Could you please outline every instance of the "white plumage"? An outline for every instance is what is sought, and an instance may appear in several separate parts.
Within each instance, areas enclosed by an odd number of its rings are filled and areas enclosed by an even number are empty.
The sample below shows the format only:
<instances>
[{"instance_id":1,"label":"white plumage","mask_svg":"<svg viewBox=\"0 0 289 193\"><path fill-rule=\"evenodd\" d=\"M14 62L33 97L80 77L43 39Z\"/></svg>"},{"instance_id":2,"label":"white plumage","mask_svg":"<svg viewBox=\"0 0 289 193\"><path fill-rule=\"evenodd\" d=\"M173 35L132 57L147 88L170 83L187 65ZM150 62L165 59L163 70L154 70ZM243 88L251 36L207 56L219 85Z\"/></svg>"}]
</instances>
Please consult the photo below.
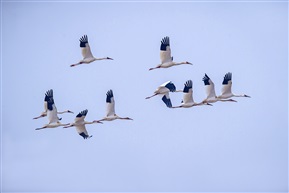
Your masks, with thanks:
<instances>
[{"instance_id":1,"label":"white plumage","mask_svg":"<svg viewBox=\"0 0 289 193\"><path fill-rule=\"evenodd\" d=\"M35 129L38 130L48 128L55 128L61 126L65 126L68 124L63 124L59 121L61 120L57 115L57 109L54 102L53 95L53 91L52 89L48 91L47 90L45 97L45 102L44 104L47 116L49 121L48 124L44 125L43 127Z\"/></svg>"},{"instance_id":2,"label":"white plumage","mask_svg":"<svg viewBox=\"0 0 289 193\"><path fill-rule=\"evenodd\" d=\"M72 67L82 64L88 64L97 60L113 60L112 58L108 57L99 58L95 58L92 53L88 42L88 38L87 35L85 35L81 37L79 41L80 41L80 46L83 58L83 59L78 62L78 63L70 65Z\"/></svg>"},{"instance_id":3,"label":"white plumage","mask_svg":"<svg viewBox=\"0 0 289 193\"><path fill-rule=\"evenodd\" d=\"M126 117L122 117L118 116L115 112L115 102L113 92L112 90L108 90L106 94L106 116L103 118L97 121L112 121L117 119L124 120L133 120L132 118Z\"/></svg>"},{"instance_id":4,"label":"white plumage","mask_svg":"<svg viewBox=\"0 0 289 193\"><path fill-rule=\"evenodd\" d=\"M58 112L54 103L53 94L53 90L51 89L49 90L45 93L44 104L44 111L38 116L33 118L33 119L37 119L40 118L45 117L47 116L48 108L48 101L50 101L50 103L53 102L53 104L50 104L49 108L53 109L54 108L56 110L57 114L69 113L73 113L72 111L68 110L63 111L59 112Z\"/></svg>"},{"instance_id":5,"label":"white plumage","mask_svg":"<svg viewBox=\"0 0 289 193\"><path fill-rule=\"evenodd\" d=\"M171 106L172 108L172 104L169 96L169 92L174 92L176 91L176 87L175 86L171 81L168 81L166 82L161 85L155 90L153 95L151 96L146 97L146 99L149 99L157 95L161 95L162 96L162 100L166 105L166 106L170 108Z\"/></svg>"},{"instance_id":6,"label":"white plumage","mask_svg":"<svg viewBox=\"0 0 289 193\"><path fill-rule=\"evenodd\" d=\"M213 103L218 101L227 102L238 102L232 99L221 99L217 98L216 94L215 93L215 89L214 84L210 78L209 78L207 74L205 74L204 78L203 76L203 81L206 88L206 92L207 96L203 101L203 103Z\"/></svg>"},{"instance_id":7,"label":"white plumage","mask_svg":"<svg viewBox=\"0 0 289 193\"><path fill-rule=\"evenodd\" d=\"M221 95L220 95L216 98L221 99L225 99L233 97L249 97L249 98L251 97L245 94L233 94L232 91L231 86L232 88L232 74L233 73L229 72L225 74L222 84L222 90Z\"/></svg>"},{"instance_id":8,"label":"white plumage","mask_svg":"<svg viewBox=\"0 0 289 193\"><path fill-rule=\"evenodd\" d=\"M203 105L205 104L210 105L212 104L206 103L202 103L204 102L198 103L196 103L193 98L193 91L192 86L193 88L193 84L192 80L189 80L185 82L183 92L183 100L180 106L172 107L175 108L189 108L195 106Z\"/></svg>"},{"instance_id":9,"label":"white plumage","mask_svg":"<svg viewBox=\"0 0 289 193\"><path fill-rule=\"evenodd\" d=\"M160 49L160 56L161 64L159 64L155 67L154 68L150 68L149 70L153 70L159 68L167 68L178 65L184 64L188 64L192 65L191 63L186 61L184 62L175 62L173 61L173 57L171 56L170 41L168 36L167 36L162 39Z\"/></svg>"},{"instance_id":10,"label":"white plumage","mask_svg":"<svg viewBox=\"0 0 289 193\"><path fill-rule=\"evenodd\" d=\"M92 137L92 135L88 135L88 133L86 129L86 126L84 125L88 124L101 123L100 121L95 121L89 122L84 120L88 112L87 108L86 110L81 111L76 117L73 123L71 123L68 125L63 127L63 128L76 127L76 130L80 136L81 136L85 139Z\"/></svg>"}]
</instances>

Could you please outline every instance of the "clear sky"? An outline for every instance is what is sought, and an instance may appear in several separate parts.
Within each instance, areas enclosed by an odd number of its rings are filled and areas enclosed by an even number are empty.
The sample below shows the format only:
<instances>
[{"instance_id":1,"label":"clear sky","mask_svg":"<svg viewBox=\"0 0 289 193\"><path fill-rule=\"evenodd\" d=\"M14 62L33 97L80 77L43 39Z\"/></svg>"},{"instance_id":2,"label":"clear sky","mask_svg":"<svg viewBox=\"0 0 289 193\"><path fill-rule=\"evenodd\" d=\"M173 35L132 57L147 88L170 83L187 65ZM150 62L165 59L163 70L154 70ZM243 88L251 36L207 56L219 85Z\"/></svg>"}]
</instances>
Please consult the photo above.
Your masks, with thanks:
<instances>
[{"instance_id":1,"label":"clear sky","mask_svg":"<svg viewBox=\"0 0 289 193\"><path fill-rule=\"evenodd\" d=\"M111 191L196 192L242 191L247 192L270 192L288 191L288 2L215 2L211 1L201 2L57 2L53 1L39 2L34 1L24 2L2 1L1 6L2 11L1 104L1 162L2 192L79 191ZM161 84L171 79L178 89L183 89L184 81L193 80L194 99L198 102L205 98L205 90L202 79L205 73L214 81L217 94L221 92L221 83L226 72L233 72L233 92L248 94L253 98L237 98L238 103L214 103L214 106L203 106L186 109L168 109L158 97L145 100ZM54 100L59 111L70 109L76 113L61 115L63 123L72 122L78 112L88 108L87 121L101 119L105 114L105 101L106 93L110 88L114 92L117 115L132 117L134 121L116 121L87 126L87 130L93 137L84 141L76 132L75 128L57 128L38 131L34 129L47 123L47 118L32 120L43 111L44 94L49 89L54 89ZM160 63L159 53L160 41L165 35L170 37L171 49L175 61L190 61L194 66L186 65L151 71L147 70ZM79 46L79 39L84 34L88 35L90 46L95 57L112 57L114 61L97 61L88 65L83 65L72 68L68 65L78 62L82 58ZM182 93L170 93L173 105L179 105L182 99Z\"/></svg>"}]
</instances>

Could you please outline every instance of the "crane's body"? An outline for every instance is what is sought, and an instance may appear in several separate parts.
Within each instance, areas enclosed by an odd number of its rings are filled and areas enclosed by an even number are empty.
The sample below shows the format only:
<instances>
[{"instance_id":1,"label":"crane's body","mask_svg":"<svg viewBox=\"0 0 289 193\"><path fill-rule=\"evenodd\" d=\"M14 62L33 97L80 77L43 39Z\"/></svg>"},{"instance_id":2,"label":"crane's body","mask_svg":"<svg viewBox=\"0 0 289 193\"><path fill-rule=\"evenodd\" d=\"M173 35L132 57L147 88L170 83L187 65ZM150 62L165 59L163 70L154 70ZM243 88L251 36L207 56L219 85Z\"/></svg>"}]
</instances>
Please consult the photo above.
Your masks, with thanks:
<instances>
[{"instance_id":1,"label":"crane's body","mask_svg":"<svg viewBox=\"0 0 289 193\"><path fill-rule=\"evenodd\" d=\"M72 111L68 110L63 111L59 112L58 112L56 107L54 103L53 92L53 90L52 89L48 90L45 94L44 101L44 110L40 115L40 116L35 117L32 119L37 119L39 118L46 117L48 113L48 109L50 111L56 111L56 114L73 113ZM59 120L61 120L60 117ZM50 117L49 120L51 119Z\"/></svg>"},{"instance_id":2,"label":"crane's body","mask_svg":"<svg viewBox=\"0 0 289 193\"><path fill-rule=\"evenodd\" d=\"M88 38L87 35L85 35L81 37L79 41L80 41L80 45L81 51L83 58L83 59L78 62L78 63L70 65L72 67L82 64L88 64L95 61L100 60L113 60L113 59L109 57L95 58L92 53L88 42Z\"/></svg>"},{"instance_id":3,"label":"crane's body","mask_svg":"<svg viewBox=\"0 0 289 193\"><path fill-rule=\"evenodd\" d=\"M76 127L76 130L80 136L81 136L85 139L93 137L91 136L93 135L88 135L88 133L85 126L86 124L103 123L99 121L95 121L89 122L84 120L88 112L87 108L86 110L81 111L76 117L73 123L68 124L68 125L63 127L63 128Z\"/></svg>"},{"instance_id":4,"label":"crane's body","mask_svg":"<svg viewBox=\"0 0 289 193\"><path fill-rule=\"evenodd\" d=\"M222 99L217 97L215 91L214 83L212 81L208 76L206 73L204 77L203 76L203 81L206 88L206 92L207 96L202 102L203 103L214 103L218 101L225 102L238 102L232 99Z\"/></svg>"},{"instance_id":5,"label":"crane's body","mask_svg":"<svg viewBox=\"0 0 289 193\"><path fill-rule=\"evenodd\" d=\"M166 106L170 108L171 106L172 108L172 104L169 96L169 92L174 92L176 91L176 87L175 86L171 81L168 81L166 82L161 85L155 90L153 95L146 97L146 99L149 99L155 96L160 95L162 96L162 100L166 105Z\"/></svg>"},{"instance_id":6,"label":"crane's body","mask_svg":"<svg viewBox=\"0 0 289 193\"><path fill-rule=\"evenodd\" d=\"M54 102L53 95L53 90L51 89L47 91L45 95L45 107L47 114L48 119L49 121L47 125L46 123L43 127L35 129L37 130L49 128L55 128L61 126L65 126L69 124L63 124L60 122L60 118L57 115L57 109Z\"/></svg>"},{"instance_id":7,"label":"crane's body","mask_svg":"<svg viewBox=\"0 0 289 193\"><path fill-rule=\"evenodd\" d=\"M202 103L204 102L198 103L196 103L193 98L193 90L192 88L193 84L192 80L189 80L185 82L183 92L183 99L180 106L171 107L174 108L189 108L194 106L198 106L206 104L207 105L212 105L208 103Z\"/></svg>"},{"instance_id":8,"label":"crane's body","mask_svg":"<svg viewBox=\"0 0 289 193\"><path fill-rule=\"evenodd\" d=\"M233 97L246 97L250 98L251 97L245 94L233 94L232 91L232 74L233 73L229 72L225 74L222 84L222 88L221 95L220 95L216 98L221 99L227 99Z\"/></svg>"},{"instance_id":9,"label":"crane's body","mask_svg":"<svg viewBox=\"0 0 289 193\"><path fill-rule=\"evenodd\" d=\"M187 64L192 65L191 63L186 61L184 62L174 62L173 60L173 56L172 58L171 53L169 37L165 36L161 41L160 52L160 56L161 64L158 64L156 67L148 69L151 70L152 70L160 68L168 68L174 66L180 65L183 64Z\"/></svg>"},{"instance_id":10,"label":"crane's body","mask_svg":"<svg viewBox=\"0 0 289 193\"><path fill-rule=\"evenodd\" d=\"M103 118L97 121L112 121L117 119L124 120L133 120L132 118L126 117L122 117L118 116L115 112L115 102L113 92L114 91L111 90L107 91L106 96L106 116Z\"/></svg>"}]
</instances>

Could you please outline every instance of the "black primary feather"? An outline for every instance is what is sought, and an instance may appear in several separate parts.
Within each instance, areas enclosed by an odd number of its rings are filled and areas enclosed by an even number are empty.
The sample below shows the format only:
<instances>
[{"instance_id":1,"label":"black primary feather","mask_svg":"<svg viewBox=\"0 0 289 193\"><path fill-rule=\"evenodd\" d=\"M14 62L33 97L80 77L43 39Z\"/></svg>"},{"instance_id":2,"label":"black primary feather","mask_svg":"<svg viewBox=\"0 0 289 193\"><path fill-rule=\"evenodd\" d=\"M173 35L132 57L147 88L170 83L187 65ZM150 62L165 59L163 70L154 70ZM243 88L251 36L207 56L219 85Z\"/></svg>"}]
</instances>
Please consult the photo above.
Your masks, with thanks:
<instances>
[{"instance_id":1,"label":"black primary feather","mask_svg":"<svg viewBox=\"0 0 289 193\"><path fill-rule=\"evenodd\" d=\"M78 134L83 137L85 139L89 138L90 137L92 136L87 135L83 132Z\"/></svg>"},{"instance_id":2,"label":"black primary feather","mask_svg":"<svg viewBox=\"0 0 289 193\"><path fill-rule=\"evenodd\" d=\"M184 93L188 93L190 91L188 90L192 88L192 80L187 80L189 81L185 81L187 82L183 85L185 85L183 91Z\"/></svg>"},{"instance_id":3,"label":"black primary feather","mask_svg":"<svg viewBox=\"0 0 289 193\"><path fill-rule=\"evenodd\" d=\"M170 82L164 86L169 89L171 92L175 92L176 90L176 89L175 85L171 82Z\"/></svg>"},{"instance_id":4,"label":"black primary feather","mask_svg":"<svg viewBox=\"0 0 289 193\"><path fill-rule=\"evenodd\" d=\"M112 102L111 99L113 96L113 91L111 90L109 90L106 95L107 95L106 100L107 103L111 103Z\"/></svg>"},{"instance_id":5,"label":"black primary feather","mask_svg":"<svg viewBox=\"0 0 289 193\"><path fill-rule=\"evenodd\" d=\"M44 102L45 100L46 102L50 99L48 98L53 98L53 90L52 89L48 90L45 94Z\"/></svg>"},{"instance_id":6,"label":"black primary feather","mask_svg":"<svg viewBox=\"0 0 289 193\"><path fill-rule=\"evenodd\" d=\"M167 36L165 37L161 40L161 43L160 50L165 51L166 51L167 46L170 46L169 37Z\"/></svg>"},{"instance_id":7,"label":"black primary feather","mask_svg":"<svg viewBox=\"0 0 289 193\"><path fill-rule=\"evenodd\" d=\"M205 85L210 85L209 81L210 79L206 73L205 76L204 75L203 79Z\"/></svg>"},{"instance_id":8,"label":"black primary feather","mask_svg":"<svg viewBox=\"0 0 289 193\"><path fill-rule=\"evenodd\" d=\"M43 99L47 102L47 106L48 110L52 111L53 109L54 100L53 97L53 90L51 89L47 91L45 95L45 99Z\"/></svg>"},{"instance_id":9,"label":"black primary feather","mask_svg":"<svg viewBox=\"0 0 289 193\"><path fill-rule=\"evenodd\" d=\"M166 105L167 107L171 108L172 106L171 100L168 98L166 98L165 94L162 98L162 100Z\"/></svg>"},{"instance_id":10,"label":"black primary feather","mask_svg":"<svg viewBox=\"0 0 289 193\"><path fill-rule=\"evenodd\" d=\"M87 109L86 109L82 111L75 117L79 117L86 116L88 112L88 110Z\"/></svg>"},{"instance_id":11,"label":"black primary feather","mask_svg":"<svg viewBox=\"0 0 289 193\"><path fill-rule=\"evenodd\" d=\"M48 110L52 111L53 110L53 106L54 102L53 98L50 98L47 102L47 106Z\"/></svg>"},{"instance_id":12,"label":"black primary feather","mask_svg":"<svg viewBox=\"0 0 289 193\"><path fill-rule=\"evenodd\" d=\"M232 80L232 74L233 73L229 72L225 74L224 79L222 84L225 85L227 85L230 80Z\"/></svg>"},{"instance_id":13,"label":"black primary feather","mask_svg":"<svg viewBox=\"0 0 289 193\"><path fill-rule=\"evenodd\" d=\"M86 45L84 44L88 43L88 39L87 35L85 35L81 37L79 41L80 41L80 47L86 47Z\"/></svg>"}]
</instances>

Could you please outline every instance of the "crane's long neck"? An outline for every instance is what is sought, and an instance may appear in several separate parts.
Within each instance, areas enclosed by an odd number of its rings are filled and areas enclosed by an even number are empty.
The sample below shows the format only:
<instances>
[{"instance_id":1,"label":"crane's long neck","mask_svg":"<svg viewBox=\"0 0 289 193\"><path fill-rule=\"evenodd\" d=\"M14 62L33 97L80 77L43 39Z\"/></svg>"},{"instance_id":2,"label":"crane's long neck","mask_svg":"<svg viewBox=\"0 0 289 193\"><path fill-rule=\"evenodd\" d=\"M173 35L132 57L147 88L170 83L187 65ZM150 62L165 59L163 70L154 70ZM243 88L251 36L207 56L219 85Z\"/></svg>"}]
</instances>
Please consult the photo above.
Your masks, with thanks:
<instances>
[{"instance_id":1,"label":"crane's long neck","mask_svg":"<svg viewBox=\"0 0 289 193\"><path fill-rule=\"evenodd\" d=\"M108 57L104 57L100 58L94 58L94 60L114 60L112 58Z\"/></svg>"},{"instance_id":2,"label":"crane's long neck","mask_svg":"<svg viewBox=\"0 0 289 193\"><path fill-rule=\"evenodd\" d=\"M173 62L175 66L176 65L186 64L193 65L191 63L187 62Z\"/></svg>"},{"instance_id":3,"label":"crane's long neck","mask_svg":"<svg viewBox=\"0 0 289 193\"><path fill-rule=\"evenodd\" d=\"M230 99L218 99L218 101L225 102L238 102L236 100Z\"/></svg>"},{"instance_id":4,"label":"crane's long neck","mask_svg":"<svg viewBox=\"0 0 289 193\"><path fill-rule=\"evenodd\" d=\"M67 111L59 111L61 112L57 112L57 114L63 114L69 112Z\"/></svg>"},{"instance_id":5,"label":"crane's long neck","mask_svg":"<svg viewBox=\"0 0 289 193\"><path fill-rule=\"evenodd\" d=\"M133 120L131 118L127 117L120 117L116 115L117 117L117 119L124 120Z\"/></svg>"},{"instance_id":6,"label":"crane's long neck","mask_svg":"<svg viewBox=\"0 0 289 193\"><path fill-rule=\"evenodd\" d=\"M71 125L69 123L65 124L61 123L59 123L59 126L66 126Z\"/></svg>"},{"instance_id":7,"label":"crane's long neck","mask_svg":"<svg viewBox=\"0 0 289 193\"><path fill-rule=\"evenodd\" d=\"M92 121L93 122L84 121L84 124L94 124L96 122Z\"/></svg>"},{"instance_id":8,"label":"crane's long neck","mask_svg":"<svg viewBox=\"0 0 289 193\"><path fill-rule=\"evenodd\" d=\"M245 94L236 94L235 96L235 94L232 96L237 97L246 97L250 98L251 97Z\"/></svg>"}]
</instances>

